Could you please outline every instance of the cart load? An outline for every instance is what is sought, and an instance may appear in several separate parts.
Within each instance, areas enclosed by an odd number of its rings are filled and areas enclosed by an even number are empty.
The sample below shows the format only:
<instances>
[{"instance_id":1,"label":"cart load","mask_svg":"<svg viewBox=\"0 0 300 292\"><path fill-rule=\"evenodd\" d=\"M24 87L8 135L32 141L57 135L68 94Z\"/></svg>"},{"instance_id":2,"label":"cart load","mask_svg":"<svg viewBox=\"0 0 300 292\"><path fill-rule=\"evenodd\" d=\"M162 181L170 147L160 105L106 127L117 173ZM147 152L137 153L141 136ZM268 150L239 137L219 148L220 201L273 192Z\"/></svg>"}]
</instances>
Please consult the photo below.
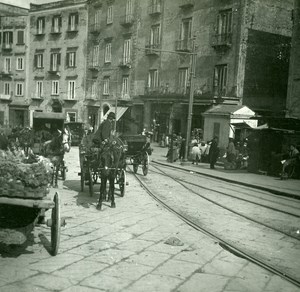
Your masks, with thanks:
<instances>
[{"instance_id":1,"label":"cart load","mask_svg":"<svg viewBox=\"0 0 300 292\"><path fill-rule=\"evenodd\" d=\"M52 177L52 165L49 159L39 156L32 155L26 156L23 151L9 151L0 150L0 196L9 197L26 198L43 199L49 192L49 187Z\"/></svg>"}]
</instances>

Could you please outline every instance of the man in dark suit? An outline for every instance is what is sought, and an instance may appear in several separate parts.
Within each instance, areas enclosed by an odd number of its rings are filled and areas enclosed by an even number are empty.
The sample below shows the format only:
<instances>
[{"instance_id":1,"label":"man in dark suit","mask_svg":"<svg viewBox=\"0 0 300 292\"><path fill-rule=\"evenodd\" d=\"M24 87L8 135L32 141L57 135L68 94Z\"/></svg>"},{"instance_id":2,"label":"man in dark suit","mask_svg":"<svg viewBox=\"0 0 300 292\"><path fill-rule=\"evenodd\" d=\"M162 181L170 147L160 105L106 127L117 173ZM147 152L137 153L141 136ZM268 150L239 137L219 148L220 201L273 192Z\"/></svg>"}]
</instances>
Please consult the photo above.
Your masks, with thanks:
<instances>
[{"instance_id":1,"label":"man in dark suit","mask_svg":"<svg viewBox=\"0 0 300 292\"><path fill-rule=\"evenodd\" d=\"M211 143L211 145L209 151L210 168L212 169L216 168L214 166L217 160L219 155L218 138L219 137L214 137Z\"/></svg>"},{"instance_id":2,"label":"man in dark suit","mask_svg":"<svg viewBox=\"0 0 300 292\"><path fill-rule=\"evenodd\" d=\"M110 112L107 117L107 119L103 121L100 125L98 129L94 135L93 142L98 145L107 143L110 137L111 137L111 133L114 128L115 113L111 112Z\"/></svg>"}]
</instances>

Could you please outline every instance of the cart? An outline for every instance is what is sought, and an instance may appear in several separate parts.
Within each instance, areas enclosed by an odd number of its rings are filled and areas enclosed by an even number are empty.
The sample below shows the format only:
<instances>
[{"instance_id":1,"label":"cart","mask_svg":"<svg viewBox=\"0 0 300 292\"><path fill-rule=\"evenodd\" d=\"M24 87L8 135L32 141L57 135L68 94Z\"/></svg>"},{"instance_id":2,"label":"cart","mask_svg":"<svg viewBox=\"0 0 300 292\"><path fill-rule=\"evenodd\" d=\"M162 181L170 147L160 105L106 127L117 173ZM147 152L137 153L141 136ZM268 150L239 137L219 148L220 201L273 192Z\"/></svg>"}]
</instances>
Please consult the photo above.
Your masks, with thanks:
<instances>
[{"instance_id":1,"label":"cart","mask_svg":"<svg viewBox=\"0 0 300 292\"><path fill-rule=\"evenodd\" d=\"M122 135L121 139L126 142L127 146L126 159L126 164L128 165L132 165L134 173L137 173L139 167L141 164L143 174L145 177L148 173L149 165L150 161L149 157L152 153L152 150L150 146L150 142L148 137L143 135Z\"/></svg>"},{"instance_id":2,"label":"cart","mask_svg":"<svg viewBox=\"0 0 300 292\"><path fill-rule=\"evenodd\" d=\"M31 224L33 229L41 215L44 216L44 211L52 208L51 218L46 221L47 226L51 228L51 255L55 256L58 252L59 245L60 239L60 232L61 228L65 223L60 214L60 201L58 192L56 192L54 196L53 201L48 197L38 198L34 198L34 193L31 198L26 198L16 197L2 196L0 192L0 204L1 216L3 216L6 209L8 216L6 221L8 226L2 226L6 224L5 223L2 217L0 228L8 228L17 229L24 226L20 226L21 223L14 216L22 214L22 224Z\"/></svg>"},{"instance_id":3,"label":"cart","mask_svg":"<svg viewBox=\"0 0 300 292\"><path fill-rule=\"evenodd\" d=\"M34 154L40 155L44 155L43 150L44 141L45 142L52 138L53 134L56 130L64 131L65 125L65 114L61 113L49 112L33 112L33 128L35 139L33 149ZM67 167L66 167L64 159L64 154L59 154L55 159L60 162L53 165L59 165L59 172L62 179L63 180L67 179L66 178Z\"/></svg>"}]
</instances>

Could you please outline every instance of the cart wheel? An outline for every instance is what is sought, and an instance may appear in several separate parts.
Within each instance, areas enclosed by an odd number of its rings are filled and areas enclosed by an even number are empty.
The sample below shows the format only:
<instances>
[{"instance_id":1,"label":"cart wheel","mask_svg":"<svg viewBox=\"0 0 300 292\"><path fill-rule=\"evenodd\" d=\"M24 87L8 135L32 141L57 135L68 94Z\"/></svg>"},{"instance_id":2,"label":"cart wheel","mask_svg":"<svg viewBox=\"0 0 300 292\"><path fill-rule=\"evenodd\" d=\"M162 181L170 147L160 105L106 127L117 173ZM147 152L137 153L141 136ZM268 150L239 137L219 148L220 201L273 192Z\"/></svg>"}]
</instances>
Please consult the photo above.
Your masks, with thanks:
<instances>
[{"instance_id":1,"label":"cart wheel","mask_svg":"<svg viewBox=\"0 0 300 292\"><path fill-rule=\"evenodd\" d=\"M58 193L56 192L53 200L55 204L54 208L52 209L52 213L51 220L52 218L51 233L51 242L52 254L53 256L57 255L59 246L60 238L61 223L60 208L60 202Z\"/></svg>"},{"instance_id":2,"label":"cart wheel","mask_svg":"<svg viewBox=\"0 0 300 292\"><path fill-rule=\"evenodd\" d=\"M61 172L62 180L65 181L66 179L66 167L64 165L63 163Z\"/></svg>"},{"instance_id":3,"label":"cart wheel","mask_svg":"<svg viewBox=\"0 0 300 292\"><path fill-rule=\"evenodd\" d=\"M149 164L149 157L148 153L145 153L143 161L143 165L142 168L144 176L146 176L148 174Z\"/></svg>"},{"instance_id":4,"label":"cart wheel","mask_svg":"<svg viewBox=\"0 0 300 292\"><path fill-rule=\"evenodd\" d=\"M124 169L122 170L121 171L119 179L119 185L121 197L124 197L125 193L126 177L126 172Z\"/></svg>"},{"instance_id":5,"label":"cart wheel","mask_svg":"<svg viewBox=\"0 0 300 292\"><path fill-rule=\"evenodd\" d=\"M134 159L133 162L133 170L135 174L137 173L139 164L138 160Z\"/></svg>"},{"instance_id":6,"label":"cart wheel","mask_svg":"<svg viewBox=\"0 0 300 292\"><path fill-rule=\"evenodd\" d=\"M88 179L89 193L92 198L93 195L93 176L91 171L89 168L88 175Z\"/></svg>"},{"instance_id":7,"label":"cart wheel","mask_svg":"<svg viewBox=\"0 0 300 292\"><path fill-rule=\"evenodd\" d=\"M81 169L81 173L80 177L81 181L81 192L85 191L84 190L85 180L85 174L83 170L84 169Z\"/></svg>"}]
</instances>

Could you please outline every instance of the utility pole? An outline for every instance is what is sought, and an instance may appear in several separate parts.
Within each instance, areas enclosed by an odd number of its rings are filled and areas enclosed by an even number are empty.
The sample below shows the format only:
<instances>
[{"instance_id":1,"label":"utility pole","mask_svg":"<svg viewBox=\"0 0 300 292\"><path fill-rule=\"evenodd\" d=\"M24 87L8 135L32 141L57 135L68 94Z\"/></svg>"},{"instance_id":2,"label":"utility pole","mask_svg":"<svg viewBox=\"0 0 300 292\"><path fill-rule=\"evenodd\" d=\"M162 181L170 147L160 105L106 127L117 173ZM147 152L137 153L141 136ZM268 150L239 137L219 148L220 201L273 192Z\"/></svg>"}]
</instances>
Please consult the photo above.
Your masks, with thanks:
<instances>
[{"instance_id":1,"label":"utility pole","mask_svg":"<svg viewBox=\"0 0 300 292\"><path fill-rule=\"evenodd\" d=\"M185 149L184 158L182 162L187 162L188 160L189 145L191 136L191 130L193 111L194 89L195 68L196 62L195 42L195 36L192 41L191 67L190 78L190 82L189 101L188 115L187 122L187 131Z\"/></svg>"}]
</instances>

